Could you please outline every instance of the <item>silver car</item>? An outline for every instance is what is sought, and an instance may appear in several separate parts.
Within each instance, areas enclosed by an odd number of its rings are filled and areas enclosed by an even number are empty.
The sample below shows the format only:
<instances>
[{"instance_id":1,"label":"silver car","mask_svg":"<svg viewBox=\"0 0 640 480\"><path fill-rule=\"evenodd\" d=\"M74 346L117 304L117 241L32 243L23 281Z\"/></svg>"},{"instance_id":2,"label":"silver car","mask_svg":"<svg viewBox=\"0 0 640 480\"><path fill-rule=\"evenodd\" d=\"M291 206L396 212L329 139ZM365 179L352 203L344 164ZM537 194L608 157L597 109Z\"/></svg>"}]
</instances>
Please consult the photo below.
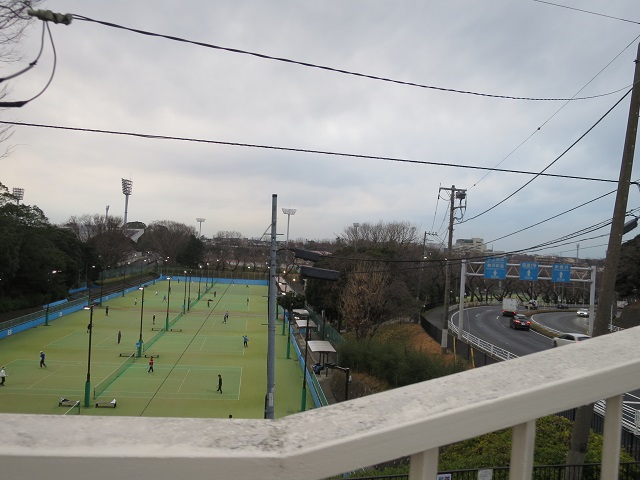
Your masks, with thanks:
<instances>
[{"instance_id":1,"label":"silver car","mask_svg":"<svg viewBox=\"0 0 640 480\"><path fill-rule=\"evenodd\" d=\"M582 317L589 317L589 310L587 309L580 309L578 310L577 311L577 316Z\"/></svg>"},{"instance_id":2,"label":"silver car","mask_svg":"<svg viewBox=\"0 0 640 480\"><path fill-rule=\"evenodd\" d=\"M577 343L592 338L588 335L577 333L565 333L553 338L553 347L556 347L569 344Z\"/></svg>"}]
</instances>

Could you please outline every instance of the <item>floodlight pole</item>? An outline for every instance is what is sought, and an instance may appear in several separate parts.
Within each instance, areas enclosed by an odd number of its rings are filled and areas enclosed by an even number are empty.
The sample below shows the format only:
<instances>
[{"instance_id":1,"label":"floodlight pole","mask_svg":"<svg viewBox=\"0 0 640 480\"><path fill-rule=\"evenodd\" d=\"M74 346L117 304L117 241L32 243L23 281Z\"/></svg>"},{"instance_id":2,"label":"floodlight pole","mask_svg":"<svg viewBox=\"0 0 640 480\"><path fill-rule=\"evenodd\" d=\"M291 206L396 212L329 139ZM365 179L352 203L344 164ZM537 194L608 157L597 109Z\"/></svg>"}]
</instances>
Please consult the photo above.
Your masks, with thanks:
<instances>
[{"instance_id":1,"label":"floodlight pole","mask_svg":"<svg viewBox=\"0 0 640 480\"><path fill-rule=\"evenodd\" d=\"M169 306L171 291L171 277L167 277L169 281L167 297L166 319L165 326L165 331L169 331Z\"/></svg>"},{"instance_id":2,"label":"floodlight pole","mask_svg":"<svg viewBox=\"0 0 640 480\"><path fill-rule=\"evenodd\" d=\"M202 224L206 219L204 218L199 217L195 219L199 224L199 237L197 238L201 238L202 236L201 232Z\"/></svg>"},{"instance_id":3,"label":"floodlight pole","mask_svg":"<svg viewBox=\"0 0 640 480\"><path fill-rule=\"evenodd\" d=\"M90 318L88 331L89 335L88 351L87 374L85 386L84 404L85 408L90 407L91 403L90 399L91 385L90 378L91 356L92 343L93 321L93 304L83 308L90 310Z\"/></svg>"},{"instance_id":4,"label":"floodlight pole","mask_svg":"<svg viewBox=\"0 0 640 480\"><path fill-rule=\"evenodd\" d=\"M297 210L295 209L290 209L282 208L282 212L288 216L287 227L286 246L288 246L289 242L289 232L290 220L291 216L295 214Z\"/></svg>"},{"instance_id":5,"label":"floodlight pole","mask_svg":"<svg viewBox=\"0 0 640 480\"><path fill-rule=\"evenodd\" d=\"M132 180L122 178L122 192L125 196L125 201L124 220L123 229L126 234L127 230L127 226L128 220L127 221L128 213L128 205L129 197L132 193Z\"/></svg>"},{"instance_id":6,"label":"floodlight pole","mask_svg":"<svg viewBox=\"0 0 640 480\"><path fill-rule=\"evenodd\" d=\"M141 305L140 326L139 340L138 345L137 357L139 358L142 356L143 344L142 330L143 326L143 319L144 303L145 287L143 286L138 288L140 289L138 290L142 290Z\"/></svg>"}]
</instances>

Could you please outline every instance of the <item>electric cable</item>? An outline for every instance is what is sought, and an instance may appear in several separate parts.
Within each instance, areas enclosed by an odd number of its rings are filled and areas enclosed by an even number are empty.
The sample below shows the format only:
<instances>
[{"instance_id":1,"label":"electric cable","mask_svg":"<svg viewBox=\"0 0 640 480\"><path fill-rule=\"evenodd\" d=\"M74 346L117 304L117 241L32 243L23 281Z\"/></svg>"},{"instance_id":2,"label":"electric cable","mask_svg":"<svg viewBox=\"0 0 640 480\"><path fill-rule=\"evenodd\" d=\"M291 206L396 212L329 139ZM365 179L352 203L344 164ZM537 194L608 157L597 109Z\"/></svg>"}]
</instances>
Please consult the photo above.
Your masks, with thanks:
<instances>
[{"instance_id":1,"label":"electric cable","mask_svg":"<svg viewBox=\"0 0 640 480\"><path fill-rule=\"evenodd\" d=\"M557 157L540 172L542 174L557 162L585 137L607 116L619 105L626 96L630 94L632 90L630 89L603 115L590 127ZM521 191L540 176L536 175L523 185L512 193L497 203L480 213L464 221L458 222L460 224L476 219L497 207L511 198Z\"/></svg>"},{"instance_id":2,"label":"electric cable","mask_svg":"<svg viewBox=\"0 0 640 480\"><path fill-rule=\"evenodd\" d=\"M580 12L607 18L640 25L640 22L612 16L607 15L581 9L558 4L542 0L533 0L534 2L546 4L554 6L571 10L579 11Z\"/></svg>"},{"instance_id":3,"label":"electric cable","mask_svg":"<svg viewBox=\"0 0 640 480\"><path fill-rule=\"evenodd\" d=\"M34 100L43 94L48 88L52 82L55 74L57 62L57 55L52 35L49 26L47 22L42 22L45 24L50 40L52 48L53 54L53 62L52 71L49 79L41 91L34 96L27 100L20 101L0 102L0 108L4 107L8 108L13 107L19 108Z\"/></svg>"},{"instance_id":4,"label":"electric cable","mask_svg":"<svg viewBox=\"0 0 640 480\"><path fill-rule=\"evenodd\" d=\"M40 49L36 57L33 61L29 63L27 67L15 73L8 75L4 77L0 77L0 83L4 81L12 79L17 77L25 73L35 66L40 58L43 51L44 45L45 28L45 24L43 21L42 29Z\"/></svg>"},{"instance_id":5,"label":"electric cable","mask_svg":"<svg viewBox=\"0 0 640 480\"><path fill-rule=\"evenodd\" d=\"M218 145L240 147L322 155L370 160L376 160L414 164L478 170L489 170L506 173L511 173L567 179L611 183L617 183L618 179L606 179L580 176L556 174L517 170L501 169L469 165L461 165L450 163L408 159L396 157L391 157L309 149L237 142L193 138L117 131L82 127L74 127L2 120L0 118L0 124L81 132L125 136L156 140L169 140Z\"/></svg>"},{"instance_id":6,"label":"electric cable","mask_svg":"<svg viewBox=\"0 0 640 480\"><path fill-rule=\"evenodd\" d=\"M90 22L147 36L160 38L228 52L252 56L262 59L276 61L348 75L396 84L446 92L501 99L535 101L573 101L599 98L617 93L629 87L628 85L613 91L602 94L575 98L546 98L526 97L492 94L434 86L392 79L385 77L367 74L301 61L233 48L220 46L169 35L161 34L94 19L82 15L72 14L73 19Z\"/></svg>"},{"instance_id":7,"label":"electric cable","mask_svg":"<svg viewBox=\"0 0 640 480\"><path fill-rule=\"evenodd\" d=\"M543 127L547 125L552 119L570 103L569 100L562 105L526 138L494 166L498 167L499 166L510 157L532 138L537 133L541 131ZM633 44L640 38L640 34L630 42L611 60L603 67L585 84L571 97L574 98L588 86L598 77ZM469 190L471 190L487 177L492 172L486 172L481 178L472 185Z\"/></svg>"}]
</instances>

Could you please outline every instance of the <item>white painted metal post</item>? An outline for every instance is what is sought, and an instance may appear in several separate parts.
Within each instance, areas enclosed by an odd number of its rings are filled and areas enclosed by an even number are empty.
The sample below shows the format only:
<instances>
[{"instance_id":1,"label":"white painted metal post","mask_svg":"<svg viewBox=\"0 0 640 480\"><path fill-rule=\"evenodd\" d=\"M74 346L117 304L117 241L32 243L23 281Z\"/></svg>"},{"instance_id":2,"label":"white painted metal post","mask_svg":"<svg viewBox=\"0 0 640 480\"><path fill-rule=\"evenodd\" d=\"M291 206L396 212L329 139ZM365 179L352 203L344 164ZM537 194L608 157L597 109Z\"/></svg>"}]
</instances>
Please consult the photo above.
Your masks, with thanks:
<instances>
[{"instance_id":1,"label":"white painted metal post","mask_svg":"<svg viewBox=\"0 0 640 480\"><path fill-rule=\"evenodd\" d=\"M438 459L439 449L437 448L411 455L410 460L410 465L409 480L432 480L436 478L438 470Z\"/></svg>"},{"instance_id":2,"label":"white painted metal post","mask_svg":"<svg viewBox=\"0 0 640 480\"><path fill-rule=\"evenodd\" d=\"M511 458L509 478L512 480L531 480L532 476L534 448L535 440L535 419L522 424L514 426L512 430L512 443Z\"/></svg>"},{"instance_id":3,"label":"white painted metal post","mask_svg":"<svg viewBox=\"0 0 640 480\"><path fill-rule=\"evenodd\" d=\"M603 434L602 467L601 474L601 478L616 480L618 479L620 450L621 428L622 413L623 395L607 398Z\"/></svg>"},{"instance_id":4,"label":"white painted metal post","mask_svg":"<svg viewBox=\"0 0 640 480\"><path fill-rule=\"evenodd\" d=\"M463 339L464 312L464 299L466 279L467 267L467 263L466 259L462 259L461 262L460 287L460 296L458 316L459 316L458 327L458 339L461 340Z\"/></svg>"}]
</instances>

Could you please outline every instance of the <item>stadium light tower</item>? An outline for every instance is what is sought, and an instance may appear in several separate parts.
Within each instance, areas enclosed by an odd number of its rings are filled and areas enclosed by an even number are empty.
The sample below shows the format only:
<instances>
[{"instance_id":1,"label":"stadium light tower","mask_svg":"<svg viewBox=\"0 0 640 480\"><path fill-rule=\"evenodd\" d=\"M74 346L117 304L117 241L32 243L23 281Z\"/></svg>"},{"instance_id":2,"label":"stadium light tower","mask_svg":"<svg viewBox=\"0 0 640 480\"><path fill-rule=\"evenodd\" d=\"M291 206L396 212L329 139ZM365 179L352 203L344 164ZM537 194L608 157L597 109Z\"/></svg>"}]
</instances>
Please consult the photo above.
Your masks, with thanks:
<instances>
[{"instance_id":1,"label":"stadium light tower","mask_svg":"<svg viewBox=\"0 0 640 480\"><path fill-rule=\"evenodd\" d=\"M18 206L20 202L24 197L24 189L22 188L13 187L13 195L16 199L16 203Z\"/></svg>"},{"instance_id":2,"label":"stadium light tower","mask_svg":"<svg viewBox=\"0 0 640 480\"><path fill-rule=\"evenodd\" d=\"M207 219L200 217L196 218L196 220L199 224L199 238L201 238L201 233L202 223Z\"/></svg>"},{"instance_id":3,"label":"stadium light tower","mask_svg":"<svg viewBox=\"0 0 640 480\"><path fill-rule=\"evenodd\" d=\"M296 209L292 209L282 208L282 212L288 216L287 227L286 245L288 246L289 242L289 233L290 217L295 214L297 210Z\"/></svg>"},{"instance_id":4,"label":"stadium light tower","mask_svg":"<svg viewBox=\"0 0 640 480\"><path fill-rule=\"evenodd\" d=\"M132 180L122 178L122 191L125 196L124 224L123 228L126 233L127 229L128 205L129 197L132 193Z\"/></svg>"}]
</instances>

